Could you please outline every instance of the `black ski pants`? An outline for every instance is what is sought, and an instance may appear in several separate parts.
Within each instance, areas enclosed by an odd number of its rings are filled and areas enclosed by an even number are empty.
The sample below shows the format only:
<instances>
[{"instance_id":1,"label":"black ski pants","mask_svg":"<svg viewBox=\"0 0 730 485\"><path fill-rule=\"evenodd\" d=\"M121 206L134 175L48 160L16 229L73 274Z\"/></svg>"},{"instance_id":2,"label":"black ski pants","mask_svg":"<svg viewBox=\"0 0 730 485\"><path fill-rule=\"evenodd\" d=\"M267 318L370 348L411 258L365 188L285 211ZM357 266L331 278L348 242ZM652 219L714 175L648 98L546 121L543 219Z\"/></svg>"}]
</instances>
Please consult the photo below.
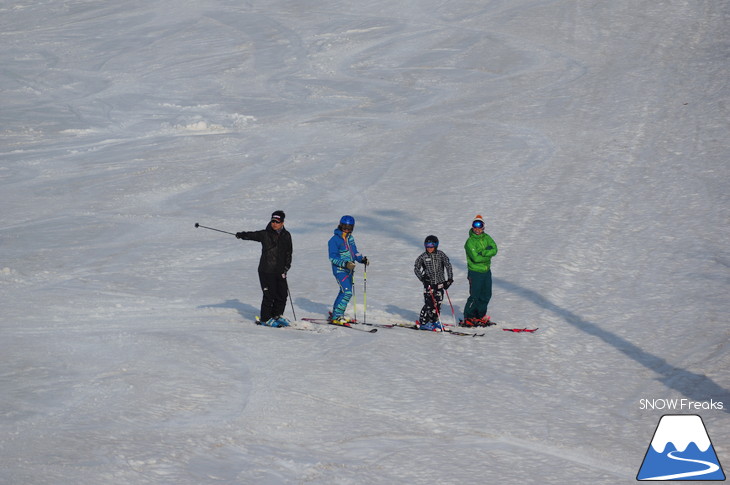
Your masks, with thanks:
<instances>
[{"instance_id":1,"label":"black ski pants","mask_svg":"<svg viewBox=\"0 0 730 485\"><path fill-rule=\"evenodd\" d=\"M430 290L426 288L424 291L424 305L422 308L419 316L419 320L422 324L435 322L439 321L440 317L441 304L444 297L444 290L442 289Z\"/></svg>"},{"instance_id":2,"label":"black ski pants","mask_svg":"<svg viewBox=\"0 0 730 485\"><path fill-rule=\"evenodd\" d=\"M260 283L263 294L260 312L260 319L263 323L273 317L278 317L283 315L286 307L288 292L288 284L284 275L279 273L265 273L259 272Z\"/></svg>"}]
</instances>

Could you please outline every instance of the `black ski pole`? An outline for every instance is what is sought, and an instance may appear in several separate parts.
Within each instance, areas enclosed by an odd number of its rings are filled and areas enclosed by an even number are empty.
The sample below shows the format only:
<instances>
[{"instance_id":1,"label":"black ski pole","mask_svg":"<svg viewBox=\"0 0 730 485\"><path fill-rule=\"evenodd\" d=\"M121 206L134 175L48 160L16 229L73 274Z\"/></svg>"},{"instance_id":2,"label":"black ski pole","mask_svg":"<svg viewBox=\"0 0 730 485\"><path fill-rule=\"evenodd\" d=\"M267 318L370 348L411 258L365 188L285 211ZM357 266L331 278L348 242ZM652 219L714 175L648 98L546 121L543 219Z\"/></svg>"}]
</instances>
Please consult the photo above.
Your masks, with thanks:
<instances>
[{"instance_id":1,"label":"black ski pole","mask_svg":"<svg viewBox=\"0 0 730 485\"><path fill-rule=\"evenodd\" d=\"M292 311L294 318L295 322L297 320L292 299L290 290L287 281L287 290L289 298L290 303L291 305Z\"/></svg>"},{"instance_id":2,"label":"black ski pole","mask_svg":"<svg viewBox=\"0 0 730 485\"><path fill-rule=\"evenodd\" d=\"M220 232L227 234L234 235L234 236L237 234L226 231L225 231L218 229L201 225L200 224L196 222L195 225L196 228L203 228L215 231Z\"/></svg>"}]
</instances>

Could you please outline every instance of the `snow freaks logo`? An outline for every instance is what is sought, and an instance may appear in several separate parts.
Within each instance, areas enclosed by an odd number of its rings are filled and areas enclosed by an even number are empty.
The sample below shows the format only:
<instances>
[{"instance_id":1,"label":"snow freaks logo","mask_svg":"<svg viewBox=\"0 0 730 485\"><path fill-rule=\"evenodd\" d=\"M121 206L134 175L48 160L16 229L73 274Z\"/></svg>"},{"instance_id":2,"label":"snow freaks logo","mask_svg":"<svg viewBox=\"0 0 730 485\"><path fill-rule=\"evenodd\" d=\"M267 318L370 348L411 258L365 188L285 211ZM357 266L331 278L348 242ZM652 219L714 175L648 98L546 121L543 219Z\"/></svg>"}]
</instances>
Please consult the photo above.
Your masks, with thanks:
<instances>
[{"instance_id":1,"label":"snow freaks logo","mask_svg":"<svg viewBox=\"0 0 730 485\"><path fill-rule=\"evenodd\" d=\"M649 409L654 410L681 411L717 410L724 410L724 402L712 400L703 402L692 401L684 398L680 399L644 399L646 398L640 400L640 409L645 410Z\"/></svg>"},{"instance_id":2,"label":"snow freaks logo","mask_svg":"<svg viewBox=\"0 0 730 485\"><path fill-rule=\"evenodd\" d=\"M696 480L719 481L725 480L725 476L701 417L697 415L664 415L660 420L646 453L642 464L637 476L637 480L667 481L672 480Z\"/></svg>"}]
</instances>

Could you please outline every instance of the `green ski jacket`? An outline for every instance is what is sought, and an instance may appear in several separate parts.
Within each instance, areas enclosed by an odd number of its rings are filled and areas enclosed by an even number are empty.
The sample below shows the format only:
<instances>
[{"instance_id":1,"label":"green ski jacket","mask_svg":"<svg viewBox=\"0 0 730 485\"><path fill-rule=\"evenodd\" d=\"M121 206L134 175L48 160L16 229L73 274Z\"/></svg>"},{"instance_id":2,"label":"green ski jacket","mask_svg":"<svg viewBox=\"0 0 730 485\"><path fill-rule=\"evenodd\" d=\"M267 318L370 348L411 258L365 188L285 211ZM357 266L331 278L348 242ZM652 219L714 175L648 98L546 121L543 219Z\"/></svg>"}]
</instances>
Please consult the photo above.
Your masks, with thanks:
<instances>
[{"instance_id":1,"label":"green ski jacket","mask_svg":"<svg viewBox=\"0 0 730 485\"><path fill-rule=\"evenodd\" d=\"M495 242L492 237L485 233L477 235L470 229L468 238L464 246L466 252L466 256L468 269L475 272L484 273L490 270L491 262L492 257L496 255L498 250Z\"/></svg>"}]
</instances>

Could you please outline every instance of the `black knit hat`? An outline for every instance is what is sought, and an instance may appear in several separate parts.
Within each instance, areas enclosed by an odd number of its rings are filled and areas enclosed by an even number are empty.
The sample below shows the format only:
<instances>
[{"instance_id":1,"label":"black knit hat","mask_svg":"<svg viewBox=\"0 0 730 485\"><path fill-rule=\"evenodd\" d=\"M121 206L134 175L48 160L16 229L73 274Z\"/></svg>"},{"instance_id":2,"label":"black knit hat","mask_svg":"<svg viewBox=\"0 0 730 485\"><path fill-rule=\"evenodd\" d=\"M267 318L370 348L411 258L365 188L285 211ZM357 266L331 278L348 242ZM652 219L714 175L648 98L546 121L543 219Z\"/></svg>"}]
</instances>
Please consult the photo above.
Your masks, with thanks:
<instances>
[{"instance_id":1,"label":"black knit hat","mask_svg":"<svg viewBox=\"0 0 730 485\"><path fill-rule=\"evenodd\" d=\"M278 211L273 212L271 216L271 221L274 222L284 222L285 217L285 213L281 210L276 210Z\"/></svg>"}]
</instances>

